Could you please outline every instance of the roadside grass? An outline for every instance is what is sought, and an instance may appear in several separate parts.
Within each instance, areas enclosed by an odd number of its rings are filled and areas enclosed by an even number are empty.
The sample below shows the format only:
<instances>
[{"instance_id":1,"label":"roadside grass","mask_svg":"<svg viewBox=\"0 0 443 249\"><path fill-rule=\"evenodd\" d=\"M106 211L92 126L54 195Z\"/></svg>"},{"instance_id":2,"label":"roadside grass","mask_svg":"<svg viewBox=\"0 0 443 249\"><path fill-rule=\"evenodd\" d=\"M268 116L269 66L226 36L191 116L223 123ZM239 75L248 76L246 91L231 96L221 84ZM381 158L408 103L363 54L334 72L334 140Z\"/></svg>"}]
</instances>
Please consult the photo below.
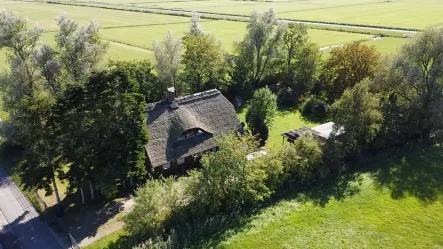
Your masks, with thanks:
<instances>
[{"instance_id":1,"label":"roadside grass","mask_svg":"<svg viewBox=\"0 0 443 249\"><path fill-rule=\"evenodd\" d=\"M303 127L307 127L311 128L316 126L320 124L322 120L313 120L308 117L304 117L296 107L289 108L287 107L279 107L275 119L271 128L270 126L269 137L266 143L266 148L272 150L276 150L282 147L284 143L287 143L282 136L283 133ZM237 110L237 114L241 122L245 122L245 116L247 111L248 105L244 105L241 109Z\"/></svg>"},{"instance_id":2,"label":"roadside grass","mask_svg":"<svg viewBox=\"0 0 443 249\"><path fill-rule=\"evenodd\" d=\"M125 237L129 237L127 233L124 229L120 229L122 230L117 231L106 236L84 247L81 248L86 249L110 249L125 248L126 245L123 241Z\"/></svg>"},{"instance_id":3,"label":"roadside grass","mask_svg":"<svg viewBox=\"0 0 443 249\"><path fill-rule=\"evenodd\" d=\"M275 248L443 248L443 196L443 151L441 145L422 149L405 151L398 156L379 161L364 169L365 173L355 173L343 177L340 181L321 185L301 194L283 200L252 217L250 222L239 232L226 239L216 247L225 249L240 248L244 249Z\"/></svg>"}]
</instances>

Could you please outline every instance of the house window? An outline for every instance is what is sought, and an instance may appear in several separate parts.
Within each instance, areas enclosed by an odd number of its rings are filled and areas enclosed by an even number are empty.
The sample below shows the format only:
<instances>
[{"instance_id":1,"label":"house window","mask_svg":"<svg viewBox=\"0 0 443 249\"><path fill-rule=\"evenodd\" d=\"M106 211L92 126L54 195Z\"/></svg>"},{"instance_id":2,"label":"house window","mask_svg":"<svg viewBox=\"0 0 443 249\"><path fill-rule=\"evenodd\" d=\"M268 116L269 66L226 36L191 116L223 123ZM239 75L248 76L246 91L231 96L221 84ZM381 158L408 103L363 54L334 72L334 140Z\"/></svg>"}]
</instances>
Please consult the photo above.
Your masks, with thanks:
<instances>
[{"instance_id":1,"label":"house window","mask_svg":"<svg viewBox=\"0 0 443 249\"><path fill-rule=\"evenodd\" d=\"M177 160L177 164L180 165L184 164L184 160L185 162L184 158L180 158Z\"/></svg>"},{"instance_id":2,"label":"house window","mask_svg":"<svg viewBox=\"0 0 443 249\"><path fill-rule=\"evenodd\" d=\"M166 170L170 168L171 167L171 163L168 163L163 165L163 169Z\"/></svg>"}]
</instances>

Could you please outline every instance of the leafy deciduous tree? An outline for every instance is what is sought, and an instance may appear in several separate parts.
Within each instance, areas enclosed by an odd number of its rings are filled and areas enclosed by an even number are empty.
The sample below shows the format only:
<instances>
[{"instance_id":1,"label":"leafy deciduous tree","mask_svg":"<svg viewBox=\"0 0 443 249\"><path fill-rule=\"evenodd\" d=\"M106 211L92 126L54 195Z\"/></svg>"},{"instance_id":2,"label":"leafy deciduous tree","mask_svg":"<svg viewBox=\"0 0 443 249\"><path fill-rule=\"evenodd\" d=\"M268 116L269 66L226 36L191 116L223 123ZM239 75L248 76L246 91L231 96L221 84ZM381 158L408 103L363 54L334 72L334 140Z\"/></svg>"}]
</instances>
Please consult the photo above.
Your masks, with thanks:
<instances>
[{"instance_id":1,"label":"leafy deciduous tree","mask_svg":"<svg viewBox=\"0 0 443 249\"><path fill-rule=\"evenodd\" d=\"M250 105L247 111L246 116L246 122L251 130L253 135L258 135L259 133L263 144L267 136L268 131L268 127L272 125L277 109L276 95L274 94L266 87L260 89L255 92L253 97L250 102Z\"/></svg>"},{"instance_id":2,"label":"leafy deciduous tree","mask_svg":"<svg viewBox=\"0 0 443 249\"><path fill-rule=\"evenodd\" d=\"M177 80L180 69L180 64L182 60L182 41L180 37L174 38L173 32L170 30L162 42L159 42L155 39L153 43L154 54L156 61L155 67L158 74L160 80L163 84L161 87L161 91L166 92L167 87L172 85L176 88L176 92L181 92L181 89L177 89Z\"/></svg>"},{"instance_id":3,"label":"leafy deciduous tree","mask_svg":"<svg viewBox=\"0 0 443 249\"><path fill-rule=\"evenodd\" d=\"M369 87L370 81L367 79L355 85L352 89L346 89L341 98L334 103L331 107L334 123L334 131L336 134L344 130L344 134L346 142L347 151L353 150L357 146L364 146L369 144L375 137L378 133L383 123L383 115L380 108L380 100L378 96L371 92Z\"/></svg>"},{"instance_id":4,"label":"leafy deciduous tree","mask_svg":"<svg viewBox=\"0 0 443 249\"><path fill-rule=\"evenodd\" d=\"M362 80L367 77L372 78L378 65L380 56L375 47L356 42L344 46L336 48L332 50L324 68L323 79L322 79L325 83L325 89L329 103L332 103L340 97L346 89L351 88Z\"/></svg>"}]
</instances>

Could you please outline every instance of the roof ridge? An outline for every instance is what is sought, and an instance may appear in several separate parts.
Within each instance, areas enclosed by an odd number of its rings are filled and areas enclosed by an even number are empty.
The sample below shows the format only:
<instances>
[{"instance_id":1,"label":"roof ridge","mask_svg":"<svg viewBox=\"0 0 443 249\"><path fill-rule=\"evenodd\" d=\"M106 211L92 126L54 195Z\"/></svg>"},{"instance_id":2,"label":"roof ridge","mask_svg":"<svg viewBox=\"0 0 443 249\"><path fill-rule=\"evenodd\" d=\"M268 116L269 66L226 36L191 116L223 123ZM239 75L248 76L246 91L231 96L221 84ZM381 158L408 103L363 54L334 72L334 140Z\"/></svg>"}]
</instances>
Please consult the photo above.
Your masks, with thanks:
<instances>
[{"instance_id":1,"label":"roof ridge","mask_svg":"<svg viewBox=\"0 0 443 249\"><path fill-rule=\"evenodd\" d=\"M220 91L216 89L213 89L209 90L193 94L190 94L176 99L176 102L179 103L183 103L194 100L199 99L203 97L210 96L218 94L220 94Z\"/></svg>"}]
</instances>

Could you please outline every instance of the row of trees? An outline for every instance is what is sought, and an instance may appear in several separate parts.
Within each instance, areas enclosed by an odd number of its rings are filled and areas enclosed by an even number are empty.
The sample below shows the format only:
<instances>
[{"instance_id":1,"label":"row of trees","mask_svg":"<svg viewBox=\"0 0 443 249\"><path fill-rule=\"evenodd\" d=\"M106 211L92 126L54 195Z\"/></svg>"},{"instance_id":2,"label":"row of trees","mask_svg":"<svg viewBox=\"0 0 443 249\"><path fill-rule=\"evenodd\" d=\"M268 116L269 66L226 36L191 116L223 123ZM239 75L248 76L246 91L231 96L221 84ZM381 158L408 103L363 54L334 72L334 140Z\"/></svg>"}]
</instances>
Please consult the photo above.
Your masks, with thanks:
<instances>
[{"instance_id":1,"label":"row of trees","mask_svg":"<svg viewBox=\"0 0 443 249\"><path fill-rule=\"evenodd\" d=\"M150 85L157 80L149 63L111 63L108 68L104 68L101 61L108 45L99 37L99 26L92 21L83 27L63 14L57 17L58 30L55 34L55 47L40 43L40 39L44 29L37 27L30 28L26 18L0 8L0 48L6 48L10 69L0 75L0 85L2 90L3 108L9 115L9 119L2 122L2 136L7 138L9 143L24 149L24 159L20 164L23 180L26 188L33 189L37 188L45 189L48 195L54 191L58 202L60 203L55 177L69 182L69 192L79 189L85 202L83 187L90 185L91 199L95 198L96 189L107 196L116 194L118 184L128 178L141 178L146 176L144 145L148 142L146 126L143 121L146 117L145 112L146 99L156 94L151 91Z\"/></svg>"}]
</instances>

